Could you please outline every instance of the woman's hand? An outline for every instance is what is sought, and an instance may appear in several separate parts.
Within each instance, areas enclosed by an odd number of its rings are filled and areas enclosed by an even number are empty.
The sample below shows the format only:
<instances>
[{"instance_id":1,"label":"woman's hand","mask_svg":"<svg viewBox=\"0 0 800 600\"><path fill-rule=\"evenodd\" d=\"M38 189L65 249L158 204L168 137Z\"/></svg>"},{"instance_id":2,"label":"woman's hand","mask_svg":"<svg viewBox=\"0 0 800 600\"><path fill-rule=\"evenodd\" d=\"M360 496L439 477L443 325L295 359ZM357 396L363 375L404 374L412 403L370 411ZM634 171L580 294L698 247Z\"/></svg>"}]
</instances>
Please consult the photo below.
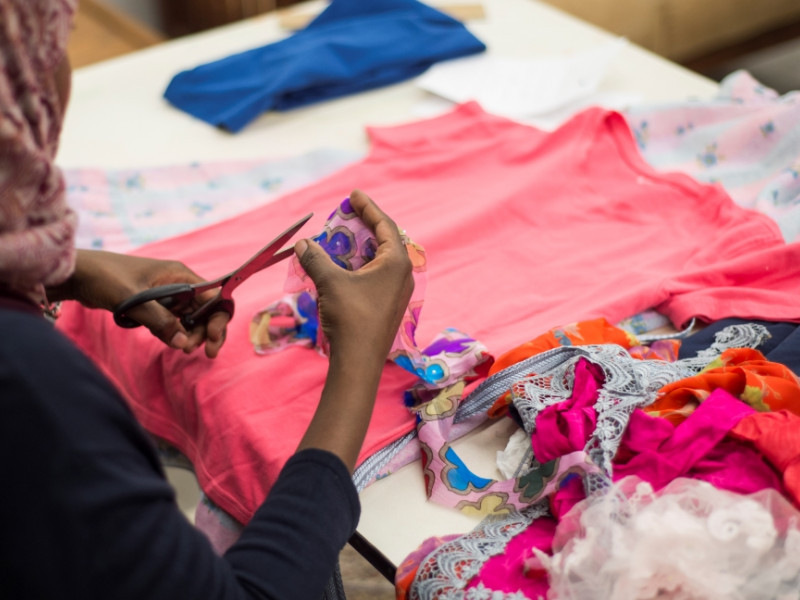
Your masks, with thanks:
<instances>
[{"instance_id":1,"label":"woman's hand","mask_svg":"<svg viewBox=\"0 0 800 600\"><path fill-rule=\"evenodd\" d=\"M364 193L356 190L350 195L350 204L356 213L375 235L378 245L374 259L356 271L348 271L336 265L319 245L302 239L294 246L301 265L316 285L321 327L330 344L332 358L335 353L355 354L363 358L370 357L382 365L388 354L413 290L413 280L411 276L411 264L396 224Z\"/></svg>"},{"instance_id":2,"label":"woman's hand","mask_svg":"<svg viewBox=\"0 0 800 600\"><path fill-rule=\"evenodd\" d=\"M356 271L348 271L336 265L318 244L305 240L295 243L295 250L304 269L314 282L317 289L320 324L330 343L330 362L326 382L319 405L299 448L320 448L337 454L349 468L353 470L369 423L383 367L413 291L412 266L397 226L363 192L355 191L350 196L351 206L364 223L373 231L378 244L375 259Z\"/></svg>"},{"instance_id":3,"label":"woman's hand","mask_svg":"<svg viewBox=\"0 0 800 600\"><path fill-rule=\"evenodd\" d=\"M73 299L88 307L111 310L121 302L134 294L153 287L173 283L196 283L204 280L180 262L146 258L100 251L78 250L75 273L64 283L46 290L50 301ZM226 326L231 316L224 312L214 313L206 323L187 331L177 316L153 300L131 310L129 316L148 328L154 335L170 346L188 353L205 343L205 354L211 358L216 357L225 339ZM212 290L196 297L191 306L183 309L187 311L196 309L217 292Z\"/></svg>"}]
</instances>

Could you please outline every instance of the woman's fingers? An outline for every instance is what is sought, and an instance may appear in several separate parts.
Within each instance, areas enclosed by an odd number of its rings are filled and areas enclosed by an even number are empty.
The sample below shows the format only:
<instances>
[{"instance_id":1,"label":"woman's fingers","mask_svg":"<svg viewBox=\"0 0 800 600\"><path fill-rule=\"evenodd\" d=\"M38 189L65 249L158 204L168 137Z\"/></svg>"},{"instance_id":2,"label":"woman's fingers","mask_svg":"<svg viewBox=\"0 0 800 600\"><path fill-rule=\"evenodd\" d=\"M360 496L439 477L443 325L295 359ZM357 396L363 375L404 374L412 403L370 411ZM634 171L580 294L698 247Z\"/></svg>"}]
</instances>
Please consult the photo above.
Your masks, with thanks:
<instances>
[{"instance_id":1,"label":"woman's fingers","mask_svg":"<svg viewBox=\"0 0 800 600\"><path fill-rule=\"evenodd\" d=\"M226 331L227 325L231 318L231 315L223 311L211 314L205 329L205 353L210 358L216 358L226 338Z\"/></svg>"},{"instance_id":2,"label":"woman's fingers","mask_svg":"<svg viewBox=\"0 0 800 600\"><path fill-rule=\"evenodd\" d=\"M385 213L364 193L359 190L355 190L351 193L350 200L351 206L367 227L375 234L378 245L378 251L381 252L381 247L389 243L389 248L384 248L383 251L403 248L403 242L399 231L393 220Z\"/></svg>"},{"instance_id":3,"label":"woman's fingers","mask_svg":"<svg viewBox=\"0 0 800 600\"><path fill-rule=\"evenodd\" d=\"M378 244L375 258L363 267L355 271L345 270L335 264L320 245L312 241L302 240L294 246L303 268L316 285L321 328L330 344L332 355L335 348L351 351L357 347L368 350L375 357L388 352L413 289L410 261L396 224L365 194L355 189L350 198L350 205L355 213L374 234Z\"/></svg>"},{"instance_id":4,"label":"woman's fingers","mask_svg":"<svg viewBox=\"0 0 800 600\"><path fill-rule=\"evenodd\" d=\"M336 274L340 267L336 266L325 251L314 240L300 240L295 247L301 266L317 286L322 285L331 274Z\"/></svg>"},{"instance_id":5,"label":"woman's fingers","mask_svg":"<svg viewBox=\"0 0 800 600\"><path fill-rule=\"evenodd\" d=\"M155 301L151 301L132 308L128 316L145 326L153 335L172 348L186 350L191 338L172 312Z\"/></svg>"}]
</instances>

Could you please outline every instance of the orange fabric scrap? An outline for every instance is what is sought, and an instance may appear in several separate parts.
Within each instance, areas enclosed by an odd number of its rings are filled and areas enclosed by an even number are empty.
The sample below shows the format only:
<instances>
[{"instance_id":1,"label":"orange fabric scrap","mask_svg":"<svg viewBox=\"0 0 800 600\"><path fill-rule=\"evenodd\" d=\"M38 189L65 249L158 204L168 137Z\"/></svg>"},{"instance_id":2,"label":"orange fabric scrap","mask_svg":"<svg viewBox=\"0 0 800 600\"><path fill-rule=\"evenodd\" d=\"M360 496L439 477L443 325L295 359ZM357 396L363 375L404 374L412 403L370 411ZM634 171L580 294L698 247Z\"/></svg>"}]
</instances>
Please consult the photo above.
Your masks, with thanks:
<instances>
[{"instance_id":1,"label":"orange fabric scrap","mask_svg":"<svg viewBox=\"0 0 800 600\"><path fill-rule=\"evenodd\" d=\"M734 438L751 442L765 457L778 472L782 473L784 487L796 506L800 507L800 433L800 417L793 413L785 410L775 412L763 413L755 413L741 420L731 431L730 435Z\"/></svg>"},{"instance_id":2,"label":"orange fabric scrap","mask_svg":"<svg viewBox=\"0 0 800 600\"><path fill-rule=\"evenodd\" d=\"M664 386L660 391L657 401L644 409L650 415L664 417L677 426L716 389L722 388L760 412L784 410L800 415L800 379L787 367L779 363L768 361L760 351L747 348L734 348L725 351L699 374Z\"/></svg>"},{"instance_id":3,"label":"orange fabric scrap","mask_svg":"<svg viewBox=\"0 0 800 600\"><path fill-rule=\"evenodd\" d=\"M639 345L638 339L634 335L610 324L604 317L554 328L522 344L503 354L496 359L489 372L492 375L512 365L551 349L566 346L577 346L597 344L616 344L628 350L635 359L656 359L673 361L677 358L680 340L662 340L651 348ZM511 401L510 391L506 393L496 400L488 412L490 417L495 418L505 414Z\"/></svg>"}]
</instances>

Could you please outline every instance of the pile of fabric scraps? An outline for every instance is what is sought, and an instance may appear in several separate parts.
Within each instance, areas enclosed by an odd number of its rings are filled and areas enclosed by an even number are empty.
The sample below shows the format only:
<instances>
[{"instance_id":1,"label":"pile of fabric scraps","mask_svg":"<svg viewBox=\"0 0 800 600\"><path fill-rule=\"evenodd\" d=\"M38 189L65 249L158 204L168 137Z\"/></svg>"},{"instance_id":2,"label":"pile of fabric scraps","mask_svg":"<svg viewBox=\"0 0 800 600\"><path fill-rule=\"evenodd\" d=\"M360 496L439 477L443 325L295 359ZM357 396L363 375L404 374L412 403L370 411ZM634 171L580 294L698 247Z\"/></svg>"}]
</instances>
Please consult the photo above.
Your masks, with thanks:
<instances>
[{"instance_id":1,"label":"pile of fabric scraps","mask_svg":"<svg viewBox=\"0 0 800 600\"><path fill-rule=\"evenodd\" d=\"M455 470L470 473L444 439L429 453L451 463L424 471L433 500L461 508L479 503L486 517L469 534L429 540L407 558L397 571L398 598L429 599L445 597L519 599L556 598L634 600L650 598L789 598L800 582L800 384L800 335L796 325L723 321L687 340L685 352L676 341L644 349L633 336L598 319L553 329L497 358L490 377L459 402L495 403L493 409L515 419L524 433L511 437L518 446L505 451L516 458L504 470L521 491L526 483L538 493L521 496L499 489L493 481L472 476L468 491L448 475ZM795 356L785 364L772 361L772 357Z\"/></svg>"}]
</instances>

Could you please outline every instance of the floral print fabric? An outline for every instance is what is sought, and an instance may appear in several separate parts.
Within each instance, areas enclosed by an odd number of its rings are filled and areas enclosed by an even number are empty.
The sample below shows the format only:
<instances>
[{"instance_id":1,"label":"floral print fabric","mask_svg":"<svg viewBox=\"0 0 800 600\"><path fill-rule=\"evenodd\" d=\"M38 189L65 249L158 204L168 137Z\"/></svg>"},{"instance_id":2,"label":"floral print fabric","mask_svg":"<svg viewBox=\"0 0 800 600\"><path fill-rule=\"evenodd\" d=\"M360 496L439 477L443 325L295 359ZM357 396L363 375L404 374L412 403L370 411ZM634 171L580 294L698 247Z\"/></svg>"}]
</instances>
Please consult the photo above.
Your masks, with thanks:
<instances>
[{"instance_id":1,"label":"floral print fabric","mask_svg":"<svg viewBox=\"0 0 800 600\"><path fill-rule=\"evenodd\" d=\"M721 184L738 205L755 210L774 218L787 242L800 240L800 148L796 142L800 133L800 92L792 92L782 96L762 85L745 71L737 71L722 80L718 96L710 100L691 100L677 104L635 107L628 110L626 116L644 158L656 168L666 171L682 171L703 182Z\"/></svg>"},{"instance_id":2,"label":"floral print fabric","mask_svg":"<svg viewBox=\"0 0 800 600\"><path fill-rule=\"evenodd\" d=\"M758 350L746 348L728 349L718 358L710 362L704 371L698 375L677 381L662 388L655 403L645 409L648 414L663 417L677 425L716 389L723 389L761 412L786 409L800 416L800 379L787 367L779 363L768 361Z\"/></svg>"},{"instance_id":3,"label":"floral print fabric","mask_svg":"<svg viewBox=\"0 0 800 600\"><path fill-rule=\"evenodd\" d=\"M68 203L78 214L80 218L76 234L76 247L105 250L115 252L128 252L144 244L163 239L213 224L271 202L287 192L325 177L359 158L359 153L347 150L319 149L302 155L269 160L213 161L170 166L110 170L93 168L68 169L64 171Z\"/></svg>"},{"instance_id":4,"label":"floral print fabric","mask_svg":"<svg viewBox=\"0 0 800 600\"><path fill-rule=\"evenodd\" d=\"M677 359L680 341L675 339L658 340L647 346L640 344L635 335L609 323L605 318L598 318L556 327L519 345L496 358L489 371L489 375L495 374L512 365L550 349L567 346L598 344L616 344L628 350L632 357L640 359L659 359L671 362ZM495 417L505 414L512 401L510 390L498 399L489 410L489 415Z\"/></svg>"},{"instance_id":5,"label":"floral print fabric","mask_svg":"<svg viewBox=\"0 0 800 600\"><path fill-rule=\"evenodd\" d=\"M406 402L412 405L427 400L438 391L461 381L470 381L485 373L492 360L485 347L478 341L454 329L448 329L436 336L430 345L420 350L416 340L416 332L424 302L426 265L427 261L424 249L402 232L402 237L412 264L415 287L389 355L396 364L419 378L420 383L406 393ZM268 354L297 344L315 348L327 355L329 346L319 325L315 288L312 281L303 270L297 257L292 257L285 287L288 295L254 315L250 329L251 340L257 353ZM357 270L375 258L377 243L372 233L356 215L347 197L329 216L322 232L314 238L339 267L349 270Z\"/></svg>"},{"instance_id":6,"label":"floral print fabric","mask_svg":"<svg viewBox=\"0 0 800 600\"><path fill-rule=\"evenodd\" d=\"M444 391L432 400L415 408L418 418L417 432L422 454L422 465L427 497L438 504L454 507L464 513L478 517L490 515L501 515L522 510L534 503L553 494L560 486L564 479L574 474L598 473L599 469L589 459L582 447L544 461L519 476L504 480L499 480L482 477L476 474L463 462L450 444L451 438L450 432L463 388L463 384Z\"/></svg>"}]
</instances>

